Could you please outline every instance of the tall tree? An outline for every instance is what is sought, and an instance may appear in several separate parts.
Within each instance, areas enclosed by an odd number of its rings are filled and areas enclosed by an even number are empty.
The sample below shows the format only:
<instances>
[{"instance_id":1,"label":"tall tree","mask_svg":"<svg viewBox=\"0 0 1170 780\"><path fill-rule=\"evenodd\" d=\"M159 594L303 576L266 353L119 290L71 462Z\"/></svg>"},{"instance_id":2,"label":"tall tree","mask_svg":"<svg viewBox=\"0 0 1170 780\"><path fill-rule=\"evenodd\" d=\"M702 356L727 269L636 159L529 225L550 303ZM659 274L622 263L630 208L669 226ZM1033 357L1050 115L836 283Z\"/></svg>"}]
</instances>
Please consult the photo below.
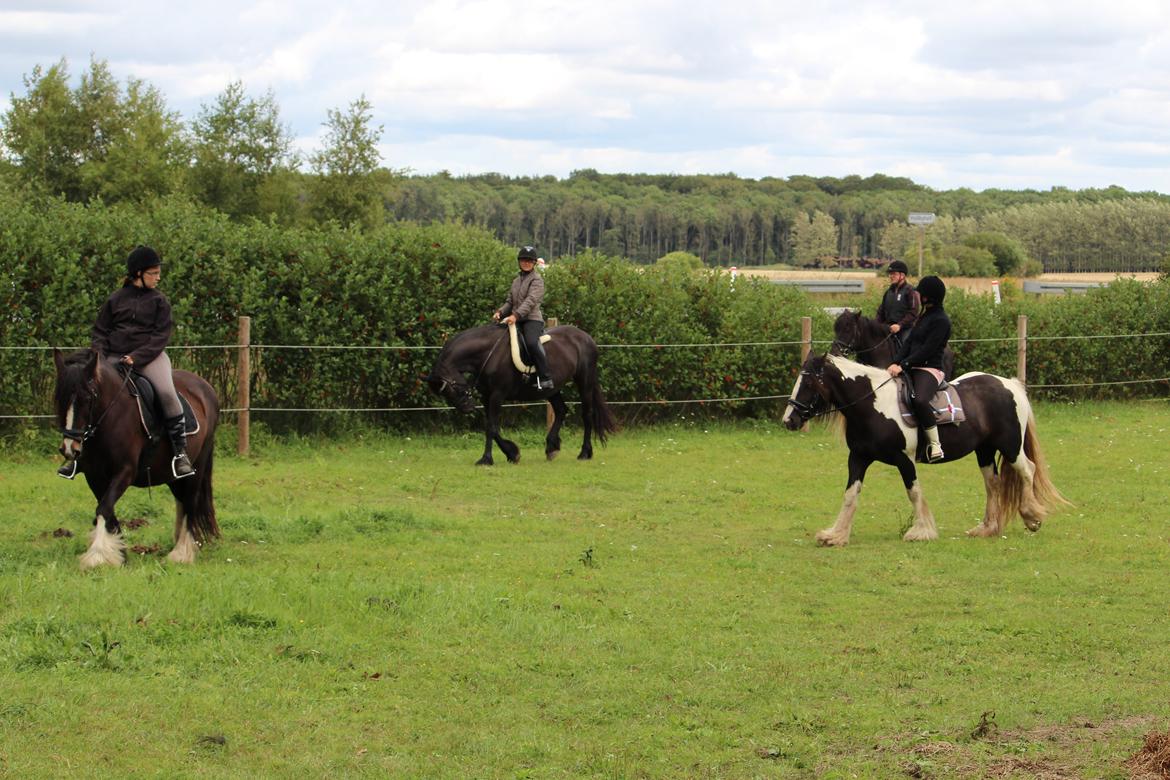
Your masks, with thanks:
<instances>
[{"instance_id":1,"label":"tall tree","mask_svg":"<svg viewBox=\"0 0 1170 780\"><path fill-rule=\"evenodd\" d=\"M210 105L204 105L192 124L193 162L191 173L191 189L198 199L234 217L260 216L263 187L268 179L279 173L296 167L296 158L292 151L292 132L280 121L279 108L271 91L258 99L249 97L241 81L232 82Z\"/></svg>"},{"instance_id":2,"label":"tall tree","mask_svg":"<svg viewBox=\"0 0 1170 780\"><path fill-rule=\"evenodd\" d=\"M38 65L22 79L26 90L25 96L12 95L10 108L0 121L0 140L21 181L34 191L63 196L72 200L82 199L79 156L84 140L78 109L68 83L69 77L67 61L63 59L46 69Z\"/></svg>"},{"instance_id":3,"label":"tall tree","mask_svg":"<svg viewBox=\"0 0 1170 780\"><path fill-rule=\"evenodd\" d=\"M368 228L382 223L384 208L378 183L374 176L381 158L377 147L383 132L383 125L372 125L372 106L363 95L344 111L331 109L328 113L324 146L310 157L312 170L317 176L312 189L314 214L320 220L334 220L345 225L357 224Z\"/></svg>"},{"instance_id":4,"label":"tall tree","mask_svg":"<svg viewBox=\"0 0 1170 780\"><path fill-rule=\"evenodd\" d=\"M12 96L11 107L0 122L0 137L20 178L34 191L79 201L100 197L108 201L141 200L177 189L187 157L178 114L168 111L161 93L141 80L129 78L124 91L104 60L93 59L75 90L69 88L68 65L65 59L45 70L38 66L24 80L28 93L22 97Z\"/></svg>"}]
</instances>

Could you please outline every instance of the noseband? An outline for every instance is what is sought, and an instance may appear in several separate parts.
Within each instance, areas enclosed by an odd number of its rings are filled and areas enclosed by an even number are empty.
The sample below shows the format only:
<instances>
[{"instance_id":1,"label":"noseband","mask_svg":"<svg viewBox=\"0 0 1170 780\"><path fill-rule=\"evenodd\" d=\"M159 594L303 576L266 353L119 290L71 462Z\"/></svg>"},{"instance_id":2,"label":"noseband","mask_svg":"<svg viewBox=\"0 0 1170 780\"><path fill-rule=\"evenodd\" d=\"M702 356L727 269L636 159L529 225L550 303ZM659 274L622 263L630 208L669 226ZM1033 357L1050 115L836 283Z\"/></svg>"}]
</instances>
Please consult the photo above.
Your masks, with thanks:
<instances>
[{"instance_id":1,"label":"noseband","mask_svg":"<svg viewBox=\"0 0 1170 780\"><path fill-rule=\"evenodd\" d=\"M825 402L819 393L814 391L813 401L805 403L798 401L794 398L790 397L787 402L788 405L794 408L801 417L806 420L818 415L816 408L819 404ZM823 376L823 366L822 370L815 373L801 369L799 376L802 378L812 378L817 380L821 380Z\"/></svg>"},{"instance_id":2,"label":"noseband","mask_svg":"<svg viewBox=\"0 0 1170 780\"><path fill-rule=\"evenodd\" d=\"M61 432L64 438L83 444L96 434L99 425L116 401L111 400L97 417L82 429L68 428L61 428ZM97 383L91 378L86 381L85 388L88 399L88 412L87 417L93 418L93 410L99 398ZM119 388L119 393L130 380L131 369L127 367L124 373L123 381Z\"/></svg>"}]
</instances>

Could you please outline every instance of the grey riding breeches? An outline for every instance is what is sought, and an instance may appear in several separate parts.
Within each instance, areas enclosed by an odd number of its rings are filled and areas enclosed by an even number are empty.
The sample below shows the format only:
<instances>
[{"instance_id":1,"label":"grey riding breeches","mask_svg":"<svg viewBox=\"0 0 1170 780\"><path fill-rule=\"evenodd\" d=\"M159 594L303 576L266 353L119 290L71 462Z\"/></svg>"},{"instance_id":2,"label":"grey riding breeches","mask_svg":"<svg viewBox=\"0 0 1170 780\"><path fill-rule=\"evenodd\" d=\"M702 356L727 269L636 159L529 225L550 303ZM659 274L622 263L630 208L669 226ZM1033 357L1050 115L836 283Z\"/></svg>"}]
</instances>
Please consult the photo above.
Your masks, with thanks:
<instances>
[{"instance_id":1,"label":"grey riding breeches","mask_svg":"<svg viewBox=\"0 0 1170 780\"><path fill-rule=\"evenodd\" d=\"M150 380L156 392L165 418L170 419L182 415L182 409L174 383L171 363L165 351L148 364L144 366L135 366L135 370Z\"/></svg>"}]
</instances>

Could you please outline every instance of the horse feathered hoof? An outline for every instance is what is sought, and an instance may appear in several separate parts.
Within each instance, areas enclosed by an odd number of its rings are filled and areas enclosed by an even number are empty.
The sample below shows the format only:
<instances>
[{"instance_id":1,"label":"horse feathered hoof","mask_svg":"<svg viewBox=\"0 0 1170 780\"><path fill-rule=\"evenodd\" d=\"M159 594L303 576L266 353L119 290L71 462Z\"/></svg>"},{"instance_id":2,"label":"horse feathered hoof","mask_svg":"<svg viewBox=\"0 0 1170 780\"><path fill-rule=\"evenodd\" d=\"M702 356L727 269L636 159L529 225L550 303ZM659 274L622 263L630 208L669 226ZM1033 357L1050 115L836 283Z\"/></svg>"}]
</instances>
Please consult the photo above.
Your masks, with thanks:
<instances>
[{"instance_id":1,"label":"horse feathered hoof","mask_svg":"<svg viewBox=\"0 0 1170 780\"><path fill-rule=\"evenodd\" d=\"M546 453L546 459L549 461L554 461L559 454L560 450L552 450L547 452Z\"/></svg>"},{"instance_id":2,"label":"horse feathered hoof","mask_svg":"<svg viewBox=\"0 0 1170 780\"><path fill-rule=\"evenodd\" d=\"M488 456L484 456L475 463L475 465L480 466L491 466L495 464L492 458Z\"/></svg>"},{"instance_id":3,"label":"horse feathered hoof","mask_svg":"<svg viewBox=\"0 0 1170 780\"><path fill-rule=\"evenodd\" d=\"M835 534L822 531L816 534L815 539L818 546L831 547L837 547L844 546L848 543L848 539L843 539Z\"/></svg>"}]
</instances>

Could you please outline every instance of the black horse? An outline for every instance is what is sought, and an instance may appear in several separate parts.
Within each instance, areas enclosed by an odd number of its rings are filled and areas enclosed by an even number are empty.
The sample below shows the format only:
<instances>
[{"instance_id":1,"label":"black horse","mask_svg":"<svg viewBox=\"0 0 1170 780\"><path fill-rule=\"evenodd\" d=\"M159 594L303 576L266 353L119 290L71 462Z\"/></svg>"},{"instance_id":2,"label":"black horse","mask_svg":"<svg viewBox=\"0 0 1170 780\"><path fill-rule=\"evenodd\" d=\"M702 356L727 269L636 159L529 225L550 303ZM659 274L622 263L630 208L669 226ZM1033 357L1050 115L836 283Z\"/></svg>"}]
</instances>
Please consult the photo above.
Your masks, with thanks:
<instances>
[{"instance_id":1,"label":"black horse","mask_svg":"<svg viewBox=\"0 0 1170 780\"><path fill-rule=\"evenodd\" d=\"M885 369L892 363L897 347L894 334L890 333L887 327L877 320L866 317L858 311L849 310L839 314L834 323L834 340L830 351L835 354L848 356L855 353L857 362ZM955 352L948 346L944 349L943 360L943 369L945 377L950 380L954 375Z\"/></svg>"},{"instance_id":2,"label":"black horse","mask_svg":"<svg viewBox=\"0 0 1170 780\"><path fill-rule=\"evenodd\" d=\"M874 460L898 467L914 512L914 522L903 538L908 541L937 539L936 523L917 480L915 461L924 462L924 438L904 421L897 401L898 385L885 370L869 367L832 354L813 354L805 361L782 420L788 429L797 430L812 417L838 411L844 420L846 442L849 448L847 485L843 505L833 526L815 535L821 545L843 545L848 543L864 475ZM938 430L947 461L954 461L974 452L984 479L987 503L982 523L967 532L970 536L998 536L1013 515L1020 513L1028 530L1037 531L1049 512L1068 503L1052 485L1036 434L1032 408L1020 381L972 371L950 382L957 391L967 420L961 424L939 425Z\"/></svg>"},{"instance_id":3,"label":"black horse","mask_svg":"<svg viewBox=\"0 0 1170 780\"><path fill-rule=\"evenodd\" d=\"M475 409L477 391L485 413L485 451L477 465L493 465L493 440L511 463L520 460L520 447L500 435L499 418L504 401L548 401L554 409L554 420L546 436L546 456L550 461L558 454L561 444L559 434L568 409L560 389L571 380L577 384L581 402L585 438L577 459L591 459L593 452L591 437L595 431L599 441L605 443L608 434L619 429L605 401L598 375L598 347L590 335L574 326L558 326L547 331L552 338L545 345L550 370L556 390L538 392L514 366L506 328L498 325L485 325L458 333L446 342L427 381L433 392L440 395L460 411L468 413Z\"/></svg>"},{"instance_id":4,"label":"black horse","mask_svg":"<svg viewBox=\"0 0 1170 780\"><path fill-rule=\"evenodd\" d=\"M116 364L87 349L65 357L59 350L53 350L56 369L55 410L63 438L61 453L69 460L76 461L98 503L88 550L80 558L84 570L104 564L121 565L125 560L125 545L114 505L131 485L139 487L167 483L176 501L175 546L167 558L180 563L194 563L199 543L220 536L213 503L212 478L214 439L220 404L212 387L197 375L184 371L174 371L175 387L188 401L198 421L200 430L188 436L188 449L196 474L176 481L169 466L172 456L170 445L164 441L154 447L144 430L135 398L130 393L126 376L118 371Z\"/></svg>"}]
</instances>

